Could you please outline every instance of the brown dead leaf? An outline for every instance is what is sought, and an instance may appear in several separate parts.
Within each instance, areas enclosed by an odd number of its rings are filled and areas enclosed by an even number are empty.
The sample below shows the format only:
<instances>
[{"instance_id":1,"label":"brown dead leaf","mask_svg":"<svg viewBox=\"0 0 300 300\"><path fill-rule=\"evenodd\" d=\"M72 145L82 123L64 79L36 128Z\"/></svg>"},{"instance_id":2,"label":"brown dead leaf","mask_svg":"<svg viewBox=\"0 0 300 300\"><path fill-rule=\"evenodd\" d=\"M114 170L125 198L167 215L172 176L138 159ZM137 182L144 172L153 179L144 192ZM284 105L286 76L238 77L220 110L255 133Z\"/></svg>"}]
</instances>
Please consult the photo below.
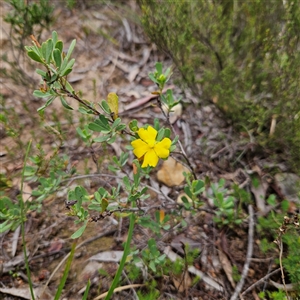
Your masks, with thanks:
<instances>
[{"instance_id":1,"label":"brown dead leaf","mask_svg":"<svg viewBox=\"0 0 300 300\"><path fill-rule=\"evenodd\" d=\"M48 250L48 253L51 253L56 252L62 249L64 242L65 241L61 239L57 239L57 238L53 241L52 241Z\"/></svg>"},{"instance_id":2,"label":"brown dead leaf","mask_svg":"<svg viewBox=\"0 0 300 300\"><path fill-rule=\"evenodd\" d=\"M19 288L0 288L0 292L4 294L6 294L22 298L23 299L31 299L31 296L29 287L25 288ZM48 300L54 299L54 295L51 295L50 291L46 286L46 288L45 292L43 292L44 288L45 287L38 287L33 289L35 296L35 297L39 297L39 299Z\"/></svg>"},{"instance_id":3,"label":"brown dead leaf","mask_svg":"<svg viewBox=\"0 0 300 300\"><path fill-rule=\"evenodd\" d=\"M164 161L162 166L160 170L157 173L157 179L161 182L170 187L180 185L184 180L183 172L184 172L188 173L189 171L187 168L175 160L171 157L170 157L165 161Z\"/></svg>"},{"instance_id":4,"label":"brown dead leaf","mask_svg":"<svg viewBox=\"0 0 300 300\"><path fill-rule=\"evenodd\" d=\"M192 280L191 277L188 272L184 272L179 278L173 277L173 283L176 289L181 293L186 291L190 288L192 284Z\"/></svg>"},{"instance_id":5,"label":"brown dead leaf","mask_svg":"<svg viewBox=\"0 0 300 300\"><path fill-rule=\"evenodd\" d=\"M130 71L127 78L128 78L129 82L133 82L138 74L139 74L140 70L140 68L138 67L133 67Z\"/></svg>"},{"instance_id":6,"label":"brown dead leaf","mask_svg":"<svg viewBox=\"0 0 300 300\"><path fill-rule=\"evenodd\" d=\"M219 250L218 253L220 262L225 273L227 277L233 288L235 288L236 285L233 279L232 274L232 266L228 258L225 253L221 250Z\"/></svg>"}]
</instances>

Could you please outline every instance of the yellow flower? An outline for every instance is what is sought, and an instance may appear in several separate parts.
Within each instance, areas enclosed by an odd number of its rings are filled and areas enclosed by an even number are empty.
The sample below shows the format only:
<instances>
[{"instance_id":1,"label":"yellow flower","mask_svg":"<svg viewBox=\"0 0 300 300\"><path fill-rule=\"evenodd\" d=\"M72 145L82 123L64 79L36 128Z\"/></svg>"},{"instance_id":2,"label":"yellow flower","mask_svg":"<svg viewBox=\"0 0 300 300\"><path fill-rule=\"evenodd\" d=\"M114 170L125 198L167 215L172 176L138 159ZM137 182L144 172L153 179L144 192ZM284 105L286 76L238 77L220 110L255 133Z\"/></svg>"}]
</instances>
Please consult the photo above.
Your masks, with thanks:
<instances>
[{"instance_id":1,"label":"yellow flower","mask_svg":"<svg viewBox=\"0 0 300 300\"><path fill-rule=\"evenodd\" d=\"M160 158L166 158L169 156L170 152L171 140L168 138L164 138L161 142L156 141L157 131L149 125L147 129L141 128L137 132L140 138L130 142L134 149L133 152L136 156L139 159L143 157L143 161L142 168L149 166L155 167L157 164Z\"/></svg>"}]
</instances>

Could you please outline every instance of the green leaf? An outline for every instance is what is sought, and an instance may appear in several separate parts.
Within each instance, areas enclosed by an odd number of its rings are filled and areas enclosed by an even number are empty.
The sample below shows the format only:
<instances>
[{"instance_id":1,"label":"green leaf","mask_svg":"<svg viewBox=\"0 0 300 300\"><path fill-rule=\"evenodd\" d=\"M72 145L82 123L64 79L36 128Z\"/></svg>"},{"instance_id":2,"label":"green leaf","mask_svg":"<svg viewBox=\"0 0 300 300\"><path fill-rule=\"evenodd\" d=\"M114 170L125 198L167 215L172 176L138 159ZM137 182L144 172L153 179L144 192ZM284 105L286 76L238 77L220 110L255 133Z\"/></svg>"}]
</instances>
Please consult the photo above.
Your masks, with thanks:
<instances>
[{"instance_id":1,"label":"green leaf","mask_svg":"<svg viewBox=\"0 0 300 300\"><path fill-rule=\"evenodd\" d=\"M70 83L67 81L65 82L65 86L69 93L70 92L72 95L74 91L74 90Z\"/></svg>"},{"instance_id":2,"label":"green leaf","mask_svg":"<svg viewBox=\"0 0 300 300\"><path fill-rule=\"evenodd\" d=\"M40 69L36 69L36 73L42 76L42 77L46 77L46 74L48 74L44 71Z\"/></svg>"},{"instance_id":3,"label":"green leaf","mask_svg":"<svg viewBox=\"0 0 300 300\"><path fill-rule=\"evenodd\" d=\"M68 59L65 57L63 60L62 64L61 65L61 70L59 71L65 70L66 67L68 63Z\"/></svg>"},{"instance_id":4,"label":"green leaf","mask_svg":"<svg viewBox=\"0 0 300 300\"><path fill-rule=\"evenodd\" d=\"M8 230L12 227L13 223L12 224L10 220L6 220L5 222L0 224L0 233L2 233Z\"/></svg>"},{"instance_id":5,"label":"green leaf","mask_svg":"<svg viewBox=\"0 0 300 300\"><path fill-rule=\"evenodd\" d=\"M128 177L126 176L124 176L123 179L123 183L125 186L127 190L131 190L131 183Z\"/></svg>"},{"instance_id":6,"label":"green leaf","mask_svg":"<svg viewBox=\"0 0 300 300\"><path fill-rule=\"evenodd\" d=\"M169 68L167 68L166 72L165 70L165 75L167 78L171 76L172 75L170 66Z\"/></svg>"},{"instance_id":7,"label":"green leaf","mask_svg":"<svg viewBox=\"0 0 300 300\"><path fill-rule=\"evenodd\" d=\"M43 57L45 60L46 62L47 50L47 41L43 42L40 49L41 49L41 53Z\"/></svg>"},{"instance_id":8,"label":"green leaf","mask_svg":"<svg viewBox=\"0 0 300 300\"><path fill-rule=\"evenodd\" d=\"M174 145L178 142L179 138L179 137L177 134L172 142L172 145Z\"/></svg>"},{"instance_id":9,"label":"green leaf","mask_svg":"<svg viewBox=\"0 0 300 300\"><path fill-rule=\"evenodd\" d=\"M101 125L103 124L94 123L90 123L88 126L89 129L96 132L101 132L105 131L106 133L107 129L106 128Z\"/></svg>"},{"instance_id":10,"label":"green leaf","mask_svg":"<svg viewBox=\"0 0 300 300\"><path fill-rule=\"evenodd\" d=\"M48 92L43 92L39 90L35 90L33 93L33 96L40 98L43 98L52 96L53 95Z\"/></svg>"},{"instance_id":11,"label":"green leaf","mask_svg":"<svg viewBox=\"0 0 300 300\"><path fill-rule=\"evenodd\" d=\"M61 50L60 51L62 54L63 50L63 43L60 39L59 41L57 41L55 45L55 49Z\"/></svg>"},{"instance_id":12,"label":"green leaf","mask_svg":"<svg viewBox=\"0 0 300 300\"><path fill-rule=\"evenodd\" d=\"M162 128L158 131L156 139L157 141L161 141L165 135L164 132L165 130Z\"/></svg>"},{"instance_id":13,"label":"green leaf","mask_svg":"<svg viewBox=\"0 0 300 300\"><path fill-rule=\"evenodd\" d=\"M130 130L134 132L137 132L139 128L138 125L138 121L136 119L132 119L134 120L130 121L129 126Z\"/></svg>"},{"instance_id":14,"label":"green leaf","mask_svg":"<svg viewBox=\"0 0 300 300\"><path fill-rule=\"evenodd\" d=\"M52 35L53 44L56 45L58 39L58 35L56 31L54 31L53 30Z\"/></svg>"},{"instance_id":15,"label":"green leaf","mask_svg":"<svg viewBox=\"0 0 300 300\"><path fill-rule=\"evenodd\" d=\"M117 119L116 118L111 126L112 129L114 129L120 124L121 120L122 119L118 118Z\"/></svg>"},{"instance_id":16,"label":"green leaf","mask_svg":"<svg viewBox=\"0 0 300 300\"><path fill-rule=\"evenodd\" d=\"M76 40L74 39L71 43L67 53L66 58L69 59L70 58L72 53L74 49L76 44Z\"/></svg>"},{"instance_id":17,"label":"green leaf","mask_svg":"<svg viewBox=\"0 0 300 300\"><path fill-rule=\"evenodd\" d=\"M90 278L87 283L86 287L82 300L87 300L89 292L90 286L91 285Z\"/></svg>"},{"instance_id":18,"label":"green leaf","mask_svg":"<svg viewBox=\"0 0 300 300\"><path fill-rule=\"evenodd\" d=\"M107 119L104 115L100 115L98 120L97 118L95 121L95 122L89 124L88 127L90 129L94 131L99 132L109 133L111 130Z\"/></svg>"},{"instance_id":19,"label":"green leaf","mask_svg":"<svg viewBox=\"0 0 300 300\"><path fill-rule=\"evenodd\" d=\"M64 77L62 76L66 76L72 72L72 68L68 69L66 69L61 76Z\"/></svg>"},{"instance_id":20,"label":"green leaf","mask_svg":"<svg viewBox=\"0 0 300 300\"><path fill-rule=\"evenodd\" d=\"M162 63L158 62L157 62L155 66L157 71L159 75L163 73L163 68Z\"/></svg>"},{"instance_id":21,"label":"green leaf","mask_svg":"<svg viewBox=\"0 0 300 300\"><path fill-rule=\"evenodd\" d=\"M37 53L31 50L32 51L28 51L27 54L31 59L37 62L44 63L43 61Z\"/></svg>"},{"instance_id":22,"label":"green leaf","mask_svg":"<svg viewBox=\"0 0 300 300\"><path fill-rule=\"evenodd\" d=\"M170 138L171 134L171 130L169 128L165 128L164 133L164 137Z\"/></svg>"},{"instance_id":23,"label":"green leaf","mask_svg":"<svg viewBox=\"0 0 300 300\"><path fill-rule=\"evenodd\" d=\"M193 189L196 195L197 194L198 194L203 191L204 186L205 186L203 181L201 180L193 180L192 185Z\"/></svg>"},{"instance_id":24,"label":"green leaf","mask_svg":"<svg viewBox=\"0 0 300 300\"><path fill-rule=\"evenodd\" d=\"M60 68L62 62L61 51L58 49L54 49L53 52L53 58L55 62L56 66L56 67Z\"/></svg>"},{"instance_id":25,"label":"green leaf","mask_svg":"<svg viewBox=\"0 0 300 300\"><path fill-rule=\"evenodd\" d=\"M70 106L68 104L63 96L60 96L60 99L63 106L64 107L69 110L73 110L74 109Z\"/></svg>"},{"instance_id":26,"label":"green leaf","mask_svg":"<svg viewBox=\"0 0 300 300\"><path fill-rule=\"evenodd\" d=\"M151 271L156 272L156 268L155 264L153 260L151 260L149 264L149 267L153 270Z\"/></svg>"},{"instance_id":27,"label":"green leaf","mask_svg":"<svg viewBox=\"0 0 300 300\"><path fill-rule=\"evenodd\" d=\"M62 74L60 74L62 77L68 75L72 70L72 68L75 62L75 59L71 59L68 63L64 70L61 70L60 73Z\"/></svg>"},{"instance_id":28,"label":"green leaf","mask_svg":"<svg viewBox=\"0 0 300 300\"><path fill-rule=\"evenodd\" d=\"M46 43L46 55L45 60L46 58L46 63L49 64L50 62L51 57L53 49L53 43L52 39L49 39Z\"/></svg>"},{"instance_id":29,"label":"green leaf","mask_svg":"<svg viewBox=\"0 0 300 300\"><path fill-rule=\"evenodd\" d=\"M111 112L111 110L107 102L108 101L102 100L101 105L99 102L99 105L104 112L108 114L112 113Z\"/></svg>"},{"instance_id":30,"label":"green leaf","mask_svg":"<svg viewBox=\"0 0 300 300\"><path fill-rule=\"evenodd\" d=\"M193 194L188 186L185 186L184 189L184 191L188 196L189 197L192 199L193 199Z\"/></svg>"},{"instance_id":31,"label":"green leaf","mask_svg":"<svg viewBox=\"0 0 300 300\"><path fill-rule=\"evenodd\" d=\"M71 249L70 255L69 256L67 260L65 270L64 270L62 278L61 277L60 282L55 295L54 298L54 300L58 300L61 299L61 295L67 279L71 266L73 258L75 253L76 247L76 242L73 242Z\"/></svg>"},{"instance_id":32,"label":"green leaf","mask_svg":"<svg viewBox=\"0 0 300 300\"><path fill-rule=\"evenodd\" d=\"M106 199L102 199L101 204L102 213L105 211L109 203L108 202Z\"/></svg>"},{"instance_id":33,"label":"green leaf","mask_svg":"<svg viewBox=\"0 0 300 300\"><path fill-rule=\"evenodd\" d=\"M106 141L111 137L109 135L106 135L96 138L93 139L94 142L97 142L101 143Z\"/></svg>"},{"instance_id":34,"label":"green leaf","mask_svg":"<svg viewBox=\"0 0 300 300\"><path fill-rule=\"evenodd\" d=\"M192 205L192 202L191 204L185 196L182 196L181 199L184 205L184 206L186 209L190 209Z\"/></svg>"},{"instance_id":35,"label":"green leaf","mask_svg":"<svg viewBox=\"0 0 300 300\"><path fill-rule=\"evenodd\" d=\"M47 107L55 100L56 96L53 96L47 100L46 104L45 104L37 109L37 112L41 112L42 111Z\"/></svg>"},{"instance_id":36,"label":"green leaf","mask_svg":"<svg viewBox=\"0 0 300 300\"><path fill-rule=\"evenodd\" d=\"M152 82L153 81L154 83L158 83L157 79L156 79L152 73L149 73L148 76Z\"/></svg>"}]
</instances>

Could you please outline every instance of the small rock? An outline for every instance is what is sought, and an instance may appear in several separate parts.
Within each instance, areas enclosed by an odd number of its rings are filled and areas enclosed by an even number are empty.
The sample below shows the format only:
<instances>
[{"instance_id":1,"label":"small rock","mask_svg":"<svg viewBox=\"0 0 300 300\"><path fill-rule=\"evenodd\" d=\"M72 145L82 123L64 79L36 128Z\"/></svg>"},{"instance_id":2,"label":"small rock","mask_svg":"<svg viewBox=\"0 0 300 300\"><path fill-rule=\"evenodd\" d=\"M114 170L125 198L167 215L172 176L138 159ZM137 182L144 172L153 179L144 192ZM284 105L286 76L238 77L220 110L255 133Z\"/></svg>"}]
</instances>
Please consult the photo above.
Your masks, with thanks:
<instances>
[{"instance_id":1,"label":"small rock","mask_svg":"<svg viewBox=\"0 0 300 300\"><path fill-rule=\"evenodd\" d=\"M179 185L183 183L184 179L183 172L189 173L189 170L184 166L172 158L170 157L165 161L164 161L162 166L160 170L157 173L157 179L161 182L170 187Z\"/></svg>"},{"instance_id":2,"label":"small rock","mask_svg":"<svg viewBox=\"0 0 300 300\"><path fill-rule=\"evenodd\" d=\"M283 195L287 200L300 203L299 193L300 189L300 177L295 174L291 173L277 173L274 177L277 185L280 189Z\"/></svg>"}]
</instances>

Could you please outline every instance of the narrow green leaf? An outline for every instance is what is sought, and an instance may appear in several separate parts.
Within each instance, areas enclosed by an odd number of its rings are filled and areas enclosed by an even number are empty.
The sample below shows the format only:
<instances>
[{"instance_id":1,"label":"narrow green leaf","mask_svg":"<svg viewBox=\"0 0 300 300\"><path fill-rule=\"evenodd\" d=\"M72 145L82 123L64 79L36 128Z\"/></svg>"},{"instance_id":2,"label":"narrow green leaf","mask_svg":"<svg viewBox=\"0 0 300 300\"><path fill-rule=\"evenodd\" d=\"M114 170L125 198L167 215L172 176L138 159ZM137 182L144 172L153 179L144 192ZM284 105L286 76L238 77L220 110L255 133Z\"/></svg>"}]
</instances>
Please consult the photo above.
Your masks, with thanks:
<instances>
[{"instance_id":1,"label":"narrow green leaf","mask_svg":"<svg viewBox=\"0 0 300 300\"><path fill-rule=\"evenodd\" d=\"M33 96L40 98L44 98L52 96L49 92L43 92L39 90L35 90L33 93Z\"/></svg>"},{"instance_id":2,"label":"narrow green leaf","mask_svg":"<svg viewBox=\"0 0 300 300\"><path fill-rule=\"evenodd\" d=\"M8 230L12 227L13 223L10 222L10 220L6 220L4 223L0 224L0 233L2 233Z\"/></svg>"},{"instance_id":3,"label":"narrow green leaf","mask_svg":"<svg viewBox=\"0 0 300 300\"><path fill-rule=\"evenodd\" d=\"M192 185L195 193L197 194L201 192L205 186L204 182L201 180L193 180Z\"/></svg>"},{"instance_id":4,"label":"narrow green leaf","mask_svg":"<svg viewBox=\"0 0 300 300\"><path fill-rule=\"evenodd\" d=\"M165 132L166 131L162 128L158 131L156 139L157 141L161 141L162 139L165 135L164 131Z\"/></svg>"},{"instance_id":5,"label":"narrow green leaf","mask_svg":"<svg viewBox=\"0 0 300 300\"><path fill-rule=\"evenodd\" d=\"M29 51L33 51L33 46L24 46L25 50L28 52Z\"/></svg>"},{"instance_id":6,"label":"narrow green leaf","mask_svg":"<svg viewBox=\"0 0 300 300\"><path fill-rule=\"evenodd\" d=\"M121 120L122 119L118 118L117 119L116 118L111 126L113 130L114 129L120 124Z\"/></svg>"},{"instance_id":7,"label":"narrow green leaf","mask_svg":"<svg viewBox=\"0 0 300 300\"><path fill-rule=\"evenodd\" d=\"M152 73L149 73L148 76L152 82L153 81L154 83L158 83L158 82Z\"/></svg>"},{"instance_id":8,"label":"narrow green leaf","mask_svg":"<svg viewBox=\"0 0 300 300\"><path fill-rule=\"evenodd\" d=\"M61 74L62 77L66 76L72 72L72 68L67 69L66 67L65 71Z\"/></svg>"},{"instance_id":9,"label":"narrow green leaf","mask_svg":"<svg viewBox=\"0 0 300 300\"><path fill-rule=\"evenodd\" d=\"M192 199L193 199L193 195L189 187L187 186L185 186L184 189L184 191L188 196L189 197Z\"/></svg>"},{"instance_id":10,"label":"narrow green leaf","mask_svg":"<svg viewBox=\"0 0 300 300\"><path fill-rule=\"evenodd\" d=\"M69 93L70 91L71 95L74 91L73 87L71 85L67 80L65 83L65 86Z\"/></svg>"},{"instance_id":11,"label":"narrow green leaf","mask_svg":"<svg viewBox=\"0 0 300 300\"><path fill-rule=\"evenodd\" d=\"M190 209L191 205L192 205L185 196L182 196L181 199L186 209Z\"/></svg>"},{"instance_id":12,"label":"narrow green leaf","mask_svg":"<svg viewBox=\"0 0 300 300\"><path fill-rule=\"evenodd\" d=\"M46 61L47 51L47 41L43 42L40 49L42 50L40 51L45 61Z\"/></svg>"},{"instance_id":13,"label":"narrow green leaf","mask_svg":"<svg viewBox=\"0 0 300 300\"><path fill-rule=\"evenodd\" d=\"M54 45L56 45L58 39L58 35L56 31L53 31L52 34L52 40Z\"/></svg>"},{"instance_id":14,"label":"narrow green leaf","mask_svg":"<svg viewBox=\"0 0 300 300\"><path fill-rule=\"evenodd\" d=\"M41 112L47 107L55 100L56 96L53 96L47 100L46 104L45 104L37 109L37 112Z\"/></svg>"},{"instance_id":15,"label":"narrow green leaf","mask_svg":"<svg viewBox=\"0 0 300 300\"><path fill-rule=\"evenodd\" d=\"M108 202L106 199L102 199L101 204L101 208L102 212L101 210L102 214L106 209L109 203Z\"/></svg>"},{"instance_id":16,"label":"narrow green leaf","mask_svg":"<svg viewBox=\"0 0 300 300\"><path fill-rule=\"evenodd\" d=\"M93 139L94 142L97 142L101 143L106 141L111 137L109 135L106 135L96 138Z\"/></svg>"},{"instance_id":17,"label":"narrow green leaf","mask_svg":"<svg viewBox=\"0 0 300 300\"><path fill-rule=\"evenodd\" d=\"M105 113L110 114L111 112L111 110L107 102L108 101L103 100L100 105L100 102L99 105L101 108Z\"/></svg>"},{"instance_id":18,"label":"narrow green leaf","mask_svg":"<svg viewBox=\"0 0 300 300\"><path fill-rule=\"evenodd\" d=\"M64 107L69 110L73 110L74 109L70 106L68 104L63 96L60 96L60 99L63 106Z\"/></svg>"},{"instance_id":19,"label":"narrow green leaf","mask_svg":"<svg viewBox=\"0 0 300 300\"><path fill-rule=\"evenodd\" d=\"M40 69L36 69L36 73L42 76L42 77L46 77L46 74L48 74L44 71Z\"/></svg>"},{"instance_id":20,"label":"narrow green leaf","mask_svg":"<svg viewBox=\"0 0 300 300\"><path fill-rule=\"evenodd\" d=\"M52 39L50 39L47 41L46 48L46 55L45 60L46 58L46 63L49 64L50 62L51 57L53 49L53 43Z\"/></svg>"},{"instance_id":21,"label":"narrow green leaf","mask_svg":"<svg viewBox=\"0 0 300 300\"><path fill-rule=\"evenodd\" d=\"M54 49L53 52L53 58L55 62L56 66L56 67L60 68L62 61L61 51L58 49Z\"/></svg>"},{"instance_id":22,"label":"narrow green leaf","mask_svg":"<svg viewBox=\"0 0 300 300\"><path fill-rule=\"evenodd\" d=\"M76 242L73 242L70 254L69 255L66 265L63 275L62 280L61 278L60 283L54 298L54 300L59 300L61 297L62 292L64 287L70 270L73 258L75 253L76 247Z\"/></svg>"},{"instance_id":23,"label":"narrow green leaf","mask_svg":"<svg viewBox=\"0 0 300 300\"><path fill-rule=\"evenodd\" d=\"M60 50L61 54L63 51L63 42L60 40L56 42L58 43L55 44L55 48L59 50Z\"/></svg>"},{"instance_id":24,"label":"narrow green leaf","mask_svg":"<svg viewBox=\"0 0 300 300\"><path fill-rule=\"evenodd\" d=\"M65 57L63 60L62 64L61 65L61 70L60 71L64 70L66 67L68 63L68 59Z\"/></svg>"},{"instance_id":25,"label":"narrow green leaf","mask_svg":"<svg viewBox=\"0 0 300 300\"><path fill-rule=\"evenodd\" d=\"M90 280L90 278L87 283L86 287L82 300L87 300L88 295L91 283Z\"/></svg>"},{"instance_id":26,"label":"narrow green leaf","mask_svg":"<svg viewBox=\"0 0 300 300\"><path fill-rule=\"evenodd\" d=\"M73 234L71 237L73 239L79 238L84 232L86 228L87 224L87 221L85 221L83 226L81 227L74 233Z\"/></svg>"},{"instance_id":27,"label":"narrow green leaf","mask_svg":"<svg viewBox=\"0 0 300 300\"><path fill-rule=\"evenodd\" d=\"M168 128L167 127L164 131L164 137L166 137L170 138L171 134L171 130Z\"/></svg>"},{"instance_id":28,"label":"narrow green leaf","mask_svg":"<svg viewBox=\"0 0 300 300\"><path fill-rule=\"evenodd\" d=\"M113 144L115 141L117 136L115 135L112 136L112 137L107 140L108 145L109 144Z\"/></svg>"},{"instance_id":29,"label":"narrow green leaf","mask_svg":"<svg viewBox=\"0 0 300 300\"><path fill-rule=\"evenodd\" d=\"M159 75L162 74L163 70L163 68L162 64L163 63L157 62L155 66L157 71Z\"/></svg>"},{"instance_id":30,"label":"narrow green leaf","mask_svg":"<svg viewBox=\"0 0 300 300\"><path fill-rule=\"evenodd\" d=\"M74 49L76 44L76 40L74 39L71 43L71 44L68 50L66 57L68 60L70 58L72 53Z\"/></svg>"},{"instance_id":31,"label":"narrow green leaf","mask_svg":"<svg viewBox=\"0 0 300 300\"><path fill-rule=\"evenodd\" d=\"M75 62L75 59L71 59L67 64L64 70L63 70L62 66L61 69L60 74L62 77L68 75L72 70L72 68Z\"/></svg>"},{"instance_id":32,"label":"narrow green leaf","mask_svg":"<svg viewBox=\"0 0 300 300\"><path fill-rule=\"evenodd\" d=\"M28 51L27 54L31 59L37 62L44 63L43 61L37 53L32 50L30 51Z\"/></svg>"}]
</instances>

